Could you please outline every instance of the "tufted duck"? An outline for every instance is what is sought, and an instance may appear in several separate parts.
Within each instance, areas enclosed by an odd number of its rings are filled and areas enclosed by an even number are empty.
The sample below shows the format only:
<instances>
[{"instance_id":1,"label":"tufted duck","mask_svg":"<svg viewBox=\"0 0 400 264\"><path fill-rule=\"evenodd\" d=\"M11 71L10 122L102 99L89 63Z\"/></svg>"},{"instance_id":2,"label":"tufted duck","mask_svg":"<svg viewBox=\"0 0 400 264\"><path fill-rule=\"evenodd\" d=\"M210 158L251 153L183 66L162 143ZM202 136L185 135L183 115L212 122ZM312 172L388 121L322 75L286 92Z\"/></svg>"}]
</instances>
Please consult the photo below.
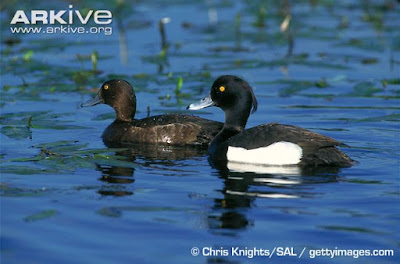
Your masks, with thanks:
<instances>
[{"instance_id":1,"label":"tufted duck","mask_svg":"<svg viewBox=\"0 0 400 264\"><path fill-rule=\"evenodd\" d=\"M111 106L116 111L116 120L106 128L102 135L102 139L106 145L112 145L112 143L162 143L172 145L188 145L207 146L211 140L223 127L222 123L205 119L191 115L175 114L161 115L145 118L139 120L134 118L136 110L136 97L132 87L127 81L119 79L114 79L104 83L94 98L89 100L81 105L83 107L91 106L103 103Z\"/></svg>"},{"instance_id":2,"label":"tufted duck","mask_svg":"<svg viewBox=\"0 0 400 264\"><path fill-rule=\"evenodd\" d=\"M213 83L210 94L199 102L188 106L188 110L196 110L211 106L216 106L221 108L225 113L225 124L223 128L215 137L211 142L208 150L213 160L226 160L232 162L247 163L265 165L287 165L310 166L326 166L349 167L353 165L354 161L335 147L345 145L333 139L296 126L273 123L261 125L245 130L245 127L250 113L257 110L257 102L252 89L247 82L235 76L229 75L221 76Z\"/></svg>"}]
</instances>

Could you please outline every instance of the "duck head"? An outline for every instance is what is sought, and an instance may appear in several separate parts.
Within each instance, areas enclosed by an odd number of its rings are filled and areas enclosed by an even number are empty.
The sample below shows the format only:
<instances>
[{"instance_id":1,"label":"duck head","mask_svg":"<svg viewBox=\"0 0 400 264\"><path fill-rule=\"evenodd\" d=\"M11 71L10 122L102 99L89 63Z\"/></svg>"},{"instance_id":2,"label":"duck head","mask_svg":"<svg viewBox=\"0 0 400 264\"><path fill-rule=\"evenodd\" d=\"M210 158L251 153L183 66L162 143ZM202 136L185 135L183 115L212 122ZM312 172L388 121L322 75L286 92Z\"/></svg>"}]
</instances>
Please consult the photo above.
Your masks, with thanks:
<instances>
[{"instance_id":1,"label":"duck head","mask_svg":"<svg viewBox=\"0 0 400 264\"><path fill-rule=\"evenodd\" d=\"M193 110L197 110L211 106L216 106L222 109L225 113L225 125L239 127L243 130L248 120L249 115L257 110L257 106L258 104L252 89L248 83L239 77L231 75L223 75L215 80L211 88L210 94L198 102L189 105L186 109Z\"/></svg>"},{"instance_id":2,"label":"duck head","mask_svg":"<svg viewBox=\"0 0 400 264\"><path fill-rule=\"evenodd\" d=\"M105 82L98 91L96 96L82 104L81 107L93 106L101 103L109 105L116 111L116 120L129 122L134 118L136 110L136 97L132 87L129 82L121 79L114 79Z\"/></svg>"}]
</instances>

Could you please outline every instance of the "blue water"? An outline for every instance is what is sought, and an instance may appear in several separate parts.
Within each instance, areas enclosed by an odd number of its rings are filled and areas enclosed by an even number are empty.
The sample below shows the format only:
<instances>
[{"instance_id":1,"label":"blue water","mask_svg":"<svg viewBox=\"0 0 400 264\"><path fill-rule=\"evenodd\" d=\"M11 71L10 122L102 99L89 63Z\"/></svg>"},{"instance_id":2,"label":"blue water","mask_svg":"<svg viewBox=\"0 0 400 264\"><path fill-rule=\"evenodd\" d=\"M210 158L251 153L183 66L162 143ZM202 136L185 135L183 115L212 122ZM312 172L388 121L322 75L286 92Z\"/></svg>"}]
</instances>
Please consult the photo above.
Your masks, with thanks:
<instances>
[{"instance_id":1,"label":"blue water","mask_svg":"<svg viewBox=\"0 0 400 264\"><path fill-rule=\"evenodd\" d=\"M384 80L399 80L399 4L393 1L380 1L364 6L357 1L336 1L330 6L319 2L313 7L308 1L291 3L294 46L291 59L284 59L288 49L287 39L280 31L279 5L266 1L267 15L264 28L253 27L261 2L181 2L146 1L142 3L127 3L133 9L123 15L124 33L113 23L113 35L18 35L22 42L10 48L2 42L1 109L1 127L26 128L27 118L33 114L31 136L20 137L1 132L1 263L280 263L311 262L310 257L316 249L379 250L393 250L393 257L315 257L314 263L398 263L400 242L399 229L399 130L399 83L383 85ZM105 127L113 121L112 108L103 105L80 109L80 104L94 94L103 81L119 74L135 86L138 103L138 118L146 117L149 106L151 115L168 112L185 112L186 105L203 97L208 91L214 79L222 74L236 74L247 80L253 86L260 108L249 118L248 127L270 122L298 125L345 142L350 148L341 149L358 162L354 167L332 171L263 174L220 171L210 166L206 153L188 149L161 147L157 150L105 150L100 136ZM92 66L89 58L82 62L76 59L76 54L90 55L95 49L99 55L98 69L102 72L92 81L82 87L92 93L76 91L77 85L69 75L53 74L58 68L90 70ZM292 248L297 256L280 256L275 252L272 257L202 256L210 247L215 250L229 250L233 247L274 251L277 247ZM166 36L170 45L164 66L149 62L146 57L156 58L161 49L157 21L166 15L172 19L166 26ZM11 61L20 59L27 49L33 49L33 60L46 64L47 70L25 71L26 64L8 70ZM8 28L10 16L18 7L9 6L2 13L2 39L12 37ZM202 117L222 121L224 116L219 108L210 108L198 113ZM235 15L241 14L241 50L235 50ZM72 147L71 153L61 148L43 147L59 155L43 152L40 144L59 142L62 146ZM182 92L189 95L176 98L174 91L179 75L183 78ZM368 13L382 18L383 28L365 20ZM218 23L211 26L207 18L210 8L218 13ZM94 4L89 8L114 10L116 4L111 1L99 6ZM125 37L127 56L121 56L121 34ZM67 2L53 4L55 10L66 9ZM39 155L41 151L46 157L39 161L25 160ZM192 247L200 248L200 256L191 256ZM361 40L360 45L344 45L357 39ZM28 83L24 93L19 90L24 81ZM339 28L341 21L347 21L347 27ZM300 81L313 83L302 88ZM29 10L36 8L33 4L22 8ZM316 86L319 81L325 81L327 85ZM36 111L45 111L49 114L37 115ZM45 46L52 40L56 47ZM38 80L40 89L32 89ZM136 74L145 74L147 78L139 78ZM57 130L55 125L67 125ZM53 85L55 90L46 90ZM294 58L305 58L300 62Z\"/></svg>"}]
</instances>

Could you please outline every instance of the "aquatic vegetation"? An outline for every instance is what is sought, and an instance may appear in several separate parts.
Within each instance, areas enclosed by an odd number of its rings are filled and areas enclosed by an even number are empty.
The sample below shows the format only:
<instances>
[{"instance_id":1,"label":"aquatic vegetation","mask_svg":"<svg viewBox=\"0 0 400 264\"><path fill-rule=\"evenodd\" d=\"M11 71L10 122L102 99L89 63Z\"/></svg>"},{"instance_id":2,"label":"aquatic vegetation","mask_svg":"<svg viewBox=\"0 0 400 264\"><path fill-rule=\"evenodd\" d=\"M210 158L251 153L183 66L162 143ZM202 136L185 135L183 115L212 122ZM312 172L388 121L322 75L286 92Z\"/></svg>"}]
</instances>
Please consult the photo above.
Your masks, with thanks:
<instances>
[{"instance_id":1,"label":"aquatic vegetation","mask_svg":"<svg viewBox=\"0 0 400 264\"><path fill-rule=\"evenodd\" d=\"M400 5L397 0L374 1L344 1L322 0L278 1L258 0L232 1L159 0L141 1L119 0L93 1L73 0L73 9L86 16L90 10L109 10L113 13L112 34L12 34L9 25L16 10L69 10L69 1L22 1L6 0L1 2L0 85L0 190L2 217L2 261L11 263L52 262L159 262L161 257L171 263L194 262L189 249L194 246L233 247L238 240L244 246L273 248L291 241L294 246L360 248L395 248L399 197L398 191L400 68ZM360 163L348 170L305 171L300 175L271 173L265 174L235 172L210 166L206 154L192 157L189 151L160 146L149 156L124 148L106 148L101 140L101 133L115 118L111 107L100 105L93 109L81 109L80 104L95 94L102 83L109 79L120 78L132 83L138 98L137 118L156 114L185 113L188 104L202 98L216 78L224 74L235 74L247 80L252 86L259 102L259 110L249 117L248 127L268 122L278 122L302 126L338 139L351 147L342 149ZM223 120L222 111L207 109L194 114L215 120ZM203 262L242 262L247 258L217 257L202 257ZM351 263L353 258L340 258L340 262ZM92 20L85 28L95 26Z\"/></svg>"},{"instance_id":2,"label":"aquatic vegetation","mask_svg":"<svg viewBox=\"0 0 400 264\"><path fill-rule=\"evenodd\" d=\"M124 150L122 149L113 149L109 148L97 149L87 149L87 143L80 144L78 141L61 141L57 142L45 143L32 146L38 150L38 154L32 157L17 158L11 159L3 159L1 169L3 173L24 174L52 174L73 172L79 168L96 168L96 165L109 166L116 166L130 168L135 168L136 166L133 162L128 161L126 157L115 155L114 152ZM31 167L16 164L19 163L28 164L26 162L33 162L35 166Z\"/></svg>"}]
</instances>

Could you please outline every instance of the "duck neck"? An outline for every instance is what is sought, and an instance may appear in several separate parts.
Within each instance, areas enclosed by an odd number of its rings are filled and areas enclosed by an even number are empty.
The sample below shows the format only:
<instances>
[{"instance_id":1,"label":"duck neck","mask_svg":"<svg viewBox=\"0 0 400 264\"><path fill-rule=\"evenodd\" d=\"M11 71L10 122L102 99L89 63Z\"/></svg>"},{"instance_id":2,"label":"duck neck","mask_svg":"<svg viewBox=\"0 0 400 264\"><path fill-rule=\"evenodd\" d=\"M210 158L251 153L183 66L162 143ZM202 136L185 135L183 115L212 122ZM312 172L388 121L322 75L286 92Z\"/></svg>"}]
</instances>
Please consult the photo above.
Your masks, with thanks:
<instances>
[{"instance_id":1,"label":"duck neck","mask_svg":"<svg viewBox=\"0 0 400 264\"><path fill-rule=\"evenodd\" d=\"M241 131L244 130L247 123L248 118L250 114L250 110L244 109L243 109L239 111L229 112L225 112L225 126L223 127L232 128L236 128Z\"/></svg>"},{"instance_id":2,"label":"duck neck","mask_svg":"<svg viewBox=\"0 0 400 264\"><path fill-rule=\"evenodd\" d=\"M217 146L221 144L237 134L241 133L244 129L244 127L238 126L234 126L226 124L225 124L223 128L214 138L211 142L208 149L209 153L212 154L216 151Z\"/></svg>"},{"instance_id":3,"label":"duck neck","mask_svg":"<svg viewBox=\"0 0 400 264\"><path fill-rule=\"evenodd\" d=\"M136 108L136 103L134 99L132 98L127 97L124 99L120 99L118 104L112 107L115 109L116 113L116 120L125 122L129 122L133 120L135 116Z\"/></svg>"},{"instance_id":4,"label":"duck neck","mask_svg":"<svg viewBox=\"0 0 400 264\"><path fill-rule=\"evenodd\" d=\"M250 108L241 108L243 109L238 109L234 111L225 111L225 123L223 128L215 137L211 142L208 150L212 154L214 153L218 145L226 141L230 138L242 132L245 128L248 118L250 114Z\"/></svg>"}]
</instances>

